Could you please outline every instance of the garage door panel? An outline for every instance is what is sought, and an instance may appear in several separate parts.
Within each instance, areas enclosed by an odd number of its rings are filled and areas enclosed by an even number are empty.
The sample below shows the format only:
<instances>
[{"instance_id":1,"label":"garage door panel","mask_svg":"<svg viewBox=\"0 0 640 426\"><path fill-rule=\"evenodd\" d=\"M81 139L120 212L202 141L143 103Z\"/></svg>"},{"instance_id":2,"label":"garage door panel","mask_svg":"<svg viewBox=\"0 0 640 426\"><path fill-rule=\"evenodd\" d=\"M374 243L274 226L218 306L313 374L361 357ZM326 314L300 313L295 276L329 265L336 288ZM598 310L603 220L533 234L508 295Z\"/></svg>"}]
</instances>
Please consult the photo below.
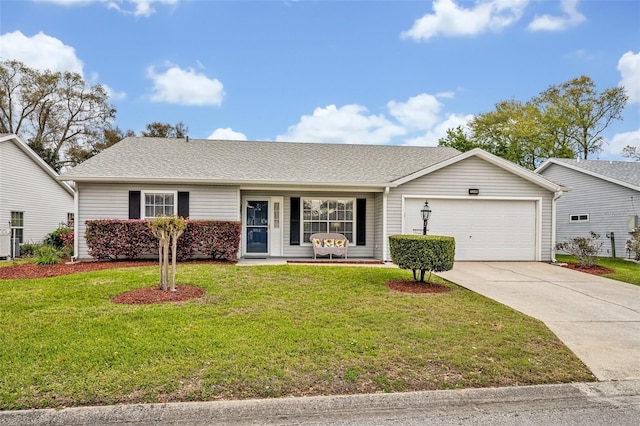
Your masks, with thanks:
<instances>
[{"instance_id":1,"label":"garage door panel","mask_svg":"<svg viewBox=\"0 0 640 426\"><path fill-rule=\"evenodd\" d=\"M428 225L430 235L448 235L456 238L456 260L535 260L536 246L536 202L528 200L456 200L434 199L428 201L433 213ZM421 233L422 223L420 212L424 204L424 200L416 199L405 199L405 233Z\"/></svg>"}]
</instances>

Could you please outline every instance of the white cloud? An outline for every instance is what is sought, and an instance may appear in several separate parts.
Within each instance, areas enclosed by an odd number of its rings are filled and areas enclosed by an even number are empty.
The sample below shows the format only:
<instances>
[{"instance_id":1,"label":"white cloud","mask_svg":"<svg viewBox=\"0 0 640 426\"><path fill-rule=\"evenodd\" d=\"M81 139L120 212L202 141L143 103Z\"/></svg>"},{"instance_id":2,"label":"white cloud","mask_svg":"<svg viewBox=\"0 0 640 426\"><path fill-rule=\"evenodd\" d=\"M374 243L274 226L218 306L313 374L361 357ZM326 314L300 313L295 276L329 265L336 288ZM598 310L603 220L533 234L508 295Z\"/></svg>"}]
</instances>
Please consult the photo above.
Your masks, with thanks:
<instances>
[{"instance_id":1,"label":"white cloud","mask_svg":"<svg viewBox=\"0 0 640 426\"><path fill-rule=\"evenodd\" d=\"M16 31L11 33L7 33L0 36L0 57L6 59L19 60L29 67L43 71L48 69L54 72L62 72L69 71L83 74L83 63L76 55L74 48L66 45L61 41L56 38L47 35L41 32L31 37L27 37L21 31Z\"/></svg>"},{"instance_id":2,"label":"white cloud","mask_svg":"<svg viewBox=\"0 0 640 426\"><path fill-rule=\"evenodd\" d=\"M39 1L57 4L68 7L75 6L83 6L95 3L100 3L105 4L107 8L116 10L124 14L130 14L136 16L140 16L147 17L156 12L153 4L177 5L180 0L37 0Z\"/></svg>"},{"instance_id":3,"label":"white cloud","mask_svg":"<svg viewBox=\"0 0 640 426\"><path fill-rule=\"evenodd\" d=\"M400 123L409 128L418 129L430 129L439 119L439 114L443 104L439 102L435 96L424 93L411 98L406 102L401 102L391 101L387 103L390 114L396 118Z\"/></svg>"},{"instance_id":4,"label":"white cloud","mask_svg":"<svg viewBox=\"0 0 640 426\"><path fill-rule=\"evenodd\" d=\"M437 146L439 139L445 137L448 129L455 128L459 126L465 126L473 117L473 115L468 115L450 114L446 119L440 122L424 134L423 135L405 140L404 145L421 146Z\"/></svg>"},{"instance_id":5,"label":"white cloud","mask_svg":"<svg viewBox=\"0 0 640 426\"><path fill-rule=\"evenodd\" d=\"M628 51L619 60L617 69L621 72L622 79L619 84L625 88L629 99L628 101L630 104L635 103L640 103L640 52L634 54L632 51Z\"/></svg>"},{"instance_id":6,"label":"white cloud","mask_svg":"<svg viewBox=\"0 0 640 426\"><path fill-rule=\"evenodd\" d=\"M277 136L276 141L320 142L333 143L369 144L384 144L390 142L393 137L405 134L406 130L400 126L394 124L382 115L371 115L365 107L359 105L351 104L338 108L334 105L330 105L323 108L316 108L312 115L303 115L298 123L289 127L286 134Z\"/></svg>"},{"instance_id":7,"label":"white cloud","mask_svg":"<svg viewBox=\"0 0 640 426\"><path fill-rule=\"evenodd\" d=\"M203 106L204 105L221 105L224 94L223 84L218 79L212 79L201 73L197 72L191 68L183 69L177 66L169 64L167 69L163 72L158 73L153 66L148 68L147 76L154 81L153 92L150 99L154 102L164 102L174 104Z\"/></svg>"},{"instance_id":8,"label":"white cloud","mask_svg":"<svg viewBox=\"0 0 640 426\"><path fill-rule=\"evenodd\" d=\"M546 14L541 16L536 15L533 21L529 24L528 29L532 31L561 31L579 24L586 21L585 16L577 10L578 0L561 0L560 5L561 9L565 13L561 16L554 16Z\"/></svg>"},{"instance_id":9,"label":"white cloud","mask_svg":"<svg viewBox=\"0 0 640 426\"><path fill-rule=\"evenodd\" d=\"M449 36L471 36L486 32L497 32L521 19L524 10L530 0L494 0L478 2L471 8L461 7L452 0L435 0L432 5L434 13L425 15L414 22L412 28L401 33L402 38L408 38L418 41L425 41L440 35Z\"/></svg>"},{"instance_id":10,"label":"white cloud","mask_svg":"<svg viewBox=\"0 0 640 426\"><path fill-rule=\"evenodd\" d=\"M242 140L246 141L247 139L246 135L240 132L236 132L230 128L218 128L206 138L208 139L223 140Z\"/></svg>"},{"instance_id":11,"label":"white cloud","mask_svg":"<svg viewBox=\"0 0 640 426\"><path fill-rule=\"evenodd\" d=\"M608 143L603 145L603 150L606 157L619 157L621 154L624 147L629 146L640 147L640 129L637 130L623 133L616 134Z\"/></svg>"}]
</instances>

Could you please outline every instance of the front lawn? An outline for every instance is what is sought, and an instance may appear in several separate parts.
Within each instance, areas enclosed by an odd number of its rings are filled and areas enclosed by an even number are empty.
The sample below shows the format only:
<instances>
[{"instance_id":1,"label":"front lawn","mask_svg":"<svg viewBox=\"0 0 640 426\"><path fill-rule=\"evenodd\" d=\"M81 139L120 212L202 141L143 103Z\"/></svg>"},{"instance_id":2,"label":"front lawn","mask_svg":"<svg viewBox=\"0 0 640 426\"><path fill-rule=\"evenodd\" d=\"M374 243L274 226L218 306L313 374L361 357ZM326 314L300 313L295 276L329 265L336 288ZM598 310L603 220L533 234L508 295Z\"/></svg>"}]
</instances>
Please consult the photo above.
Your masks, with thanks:
<instances>
[{"instance_id":1,"label":"front lawn","mask_svg":"<svg viewBox=\"0 0 640 426\"><path fill-rule=\"evenodd\" d=\"M359 267L291 266L238 267L231 265L187 265L178 265L178 284L207 288L204 298L178 304L132 305L113 304L109 299L125 291L157 284L157 267L124 268L33 280L0 280L0 409L12 409L151 402L227 399L401 391L588 381L595 380L587 368L540 322L462 288L449 284L453 291L439 294L410 294L389 290L384 282L412 276L410 272L397 269Z\"/></svg>"},{"instance_id":2,"label":"front lawn","mask_svg":"<svg viewBox=\"0 0 640 426\"><path fill-rule=\"evenodd\" d=\"M640 264L631 261L618 258L600 257L597 263L600 266L605 267L614 271L613 273L603 275L604 277L637 285L640 285ZM572 263L578 263L575 257L568 255L557 255L556 258L559 262Z\"/></svg>"}]
</instances>

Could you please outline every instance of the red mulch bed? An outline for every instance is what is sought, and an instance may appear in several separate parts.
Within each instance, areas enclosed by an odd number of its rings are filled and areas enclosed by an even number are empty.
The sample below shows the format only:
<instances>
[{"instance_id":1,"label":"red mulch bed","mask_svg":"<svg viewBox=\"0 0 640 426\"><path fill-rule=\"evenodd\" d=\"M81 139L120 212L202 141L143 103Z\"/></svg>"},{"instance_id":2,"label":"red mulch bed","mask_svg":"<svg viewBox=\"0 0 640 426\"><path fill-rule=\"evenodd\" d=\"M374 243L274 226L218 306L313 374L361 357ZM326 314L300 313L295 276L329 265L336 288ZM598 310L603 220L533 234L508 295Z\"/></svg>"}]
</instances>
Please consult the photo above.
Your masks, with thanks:
<instances>
[{"instance_id":1,"label":"red mulch bed","mask_svg":"<svg viewBox=\"0 0 640 426\"><path fill-rule=\"evenodd\" d=\"M588 267L582 265L578 263L568 263L565 265L563 267L583 272L588 273L595 275L601 275L613 273L614 271L608 268L596 265Z\"/></svg>"},{"instance_id":2,"label":"red mulch bed","mask_svg":"<svg viewBox=\"0 0 640 426\"><path fill-rule=\"evenodd\" d=\"M147 304L171 302L181 302L196 298L201 298L207 291L203 288L185 285L183 286L176 286L176 291L164 291L159 289L158 286L143 288L134 290L118 295L111 299L113 303L126 304Z\"/></svg>"},{"instance_id":3,"label":"red mulch bed","mask_svg":"<svg viewBox=\"0 0 640 426\"><path fill-rule=\"evenodd\" d=\"M398 279L386 283L386 286L391 289L402 292L411 293L440 293L449 292L451 289L447 286L435 283L417 282L413 280L409 279Z\"/></svg>"},{"instance_id":4,"label":"red mulch bed","mask_svg":"<svg viewBox=\"0 0 640 426\"><path fill-rule=\"evenodd\" d=\"M106 269L130 267L153 266L157 266L158 262L154 260L139 260L137 261L96 261L69 263L66 261L53 265L38 265L31 263L0 267L0 279L22 279L45 278ZM193 261L179 262L179 264L232 264L236 262L231 262L208 260L195 260Z\"/></svg>"}]
</instances>

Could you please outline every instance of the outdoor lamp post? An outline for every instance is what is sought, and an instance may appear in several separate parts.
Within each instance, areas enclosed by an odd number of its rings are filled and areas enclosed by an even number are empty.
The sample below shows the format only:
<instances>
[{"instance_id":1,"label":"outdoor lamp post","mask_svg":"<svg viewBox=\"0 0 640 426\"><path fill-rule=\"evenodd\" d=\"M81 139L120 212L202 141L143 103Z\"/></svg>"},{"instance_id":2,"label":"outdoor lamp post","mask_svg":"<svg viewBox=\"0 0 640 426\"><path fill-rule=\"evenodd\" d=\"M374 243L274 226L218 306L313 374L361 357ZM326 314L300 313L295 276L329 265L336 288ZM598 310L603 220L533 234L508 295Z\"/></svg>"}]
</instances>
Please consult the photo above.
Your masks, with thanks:
<instances>
[{"instance_id":1,"label":"outdoor lamp post","mask_svg":"<svg viewBox=\"0 0 640 426\"><path fill-rule=\"evenodd\" d=\"M431 215L432 211L429 206L428 202L426 199L424 206L421 210L422 217L423 221L423 235L427 235L427 227L428 221Z\"/></svg>"}]
</instances>

